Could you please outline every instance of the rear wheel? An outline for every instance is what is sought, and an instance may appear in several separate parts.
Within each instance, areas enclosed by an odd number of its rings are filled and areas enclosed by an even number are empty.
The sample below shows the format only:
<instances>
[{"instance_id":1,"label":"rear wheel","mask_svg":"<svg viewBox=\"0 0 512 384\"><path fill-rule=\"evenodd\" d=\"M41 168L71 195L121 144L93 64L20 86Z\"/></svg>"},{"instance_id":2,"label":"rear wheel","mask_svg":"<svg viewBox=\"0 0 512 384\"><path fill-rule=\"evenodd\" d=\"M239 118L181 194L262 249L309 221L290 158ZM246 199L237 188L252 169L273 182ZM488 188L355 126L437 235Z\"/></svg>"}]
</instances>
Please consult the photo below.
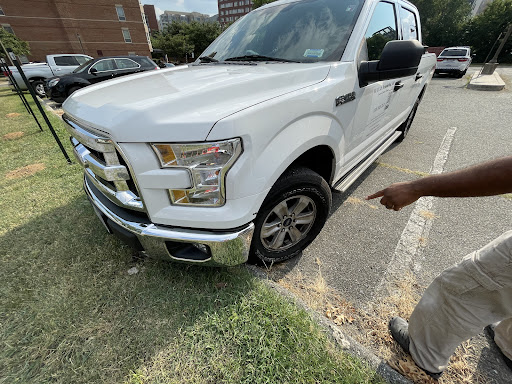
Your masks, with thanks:
<instances>
[{"instance_id":1,"label":"rear wheel","mask_svg":"<svg viewBox=\"0 0 512 384\"><path fill-rule=\"evenodd\" d=\"M46 95L44 88L44 82L40 80L36 80L32 82L31 83L31 84L36 94L40 97L44 98Z\"/></svg>"},{"instance_id":2,"label":"rear wheel","mask_svg":"<svg viewBox=\"0 0 512 384\"><path fill-rule=\"evenodd\" d=\"M255 230L251 246L250 262L269 264L286 260L296 256L314 240L326 222L332 202L331 191L326 181L317 173L307 168L297 167L289 170L281 176L269 193L262 206L255 221Z\"/></svg>"}]
</instances>

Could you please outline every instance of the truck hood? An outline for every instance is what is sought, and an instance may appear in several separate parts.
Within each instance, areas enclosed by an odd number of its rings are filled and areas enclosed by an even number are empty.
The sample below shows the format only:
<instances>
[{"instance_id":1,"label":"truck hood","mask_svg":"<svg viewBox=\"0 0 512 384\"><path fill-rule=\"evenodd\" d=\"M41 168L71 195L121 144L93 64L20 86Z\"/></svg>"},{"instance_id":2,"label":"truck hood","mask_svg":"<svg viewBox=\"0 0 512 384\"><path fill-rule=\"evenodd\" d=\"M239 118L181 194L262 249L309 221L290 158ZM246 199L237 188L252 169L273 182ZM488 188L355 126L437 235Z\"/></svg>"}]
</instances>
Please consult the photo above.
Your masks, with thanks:
<instances>
[{"instance_id":1,"label":"truck hood","mask_svg":"<svg viewBox=\"0 0 512 384\"><path fill-rule=\"evenodd\" d=\"M198 141L205 140L213 125L222 118L254 105L279 96L323 81L329 73L330 63L305 64L279 63L251 65L246 63L241 65L235 64L222 64L186 66L146 72L142 74L131 75L87 87L74 93L63 105L64 112L76 120L108 134L117 142L135 142Z\"/></svg>"}]
</instances>

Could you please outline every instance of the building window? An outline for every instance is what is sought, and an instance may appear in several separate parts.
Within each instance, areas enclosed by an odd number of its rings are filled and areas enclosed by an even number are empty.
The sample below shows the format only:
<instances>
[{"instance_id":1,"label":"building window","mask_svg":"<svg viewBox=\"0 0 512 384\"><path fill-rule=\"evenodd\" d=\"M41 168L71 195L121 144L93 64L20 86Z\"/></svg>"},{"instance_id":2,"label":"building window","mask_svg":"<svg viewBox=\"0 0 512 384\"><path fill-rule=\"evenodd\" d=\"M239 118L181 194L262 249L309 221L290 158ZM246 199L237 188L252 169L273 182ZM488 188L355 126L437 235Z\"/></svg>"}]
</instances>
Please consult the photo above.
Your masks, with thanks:
<instances>
[{"instance_id":1,"label":"building window","mask_svg":"<svg viewBox=\"0 0 512 384\"><path fill-rule=\"evenodd\" d=\"M5 16L5 14L1 6L0 7L0 16Z\"/></svg>"},{"instance_id":2,"label":"building window","mask_svg":"<svg viewBox=\"0 0 512 384\"><path fill-rule=\"evenodd\" d=\"M126 43L132 43L132 41L130 33L128 29L127 28L123 28L122 31L123 36Z\"/></svg>"},{"instance_id":3,"label":"building window","mask_svg":"<svg viewBox=\"0 0 512 384\"><path fill-rule=\"evenodd\" d=\"M116 5L116 10L118 17L119 21L126 21L126 18L124 10L122 5Z\"/></svg>"},{"instance_id":4,"label":"building window","mask_svg":"<svg viewBox=\"0 0 512 384\"><path fill-rule=\"evenodd\" d=\"M9 24L2 24L1 26L5 31L14 35L14 31L13 30Z\"/></svg>"},{"instance_id":5,"label":"building window","mask_svg":"<svg viewBox=\"0 0 512 384\"><path fill-rule=\"evenodd\" d=\"M128 55L131 56L136 56L136 53L134 52L128 52Z\"/></svg>"}]
</instances>

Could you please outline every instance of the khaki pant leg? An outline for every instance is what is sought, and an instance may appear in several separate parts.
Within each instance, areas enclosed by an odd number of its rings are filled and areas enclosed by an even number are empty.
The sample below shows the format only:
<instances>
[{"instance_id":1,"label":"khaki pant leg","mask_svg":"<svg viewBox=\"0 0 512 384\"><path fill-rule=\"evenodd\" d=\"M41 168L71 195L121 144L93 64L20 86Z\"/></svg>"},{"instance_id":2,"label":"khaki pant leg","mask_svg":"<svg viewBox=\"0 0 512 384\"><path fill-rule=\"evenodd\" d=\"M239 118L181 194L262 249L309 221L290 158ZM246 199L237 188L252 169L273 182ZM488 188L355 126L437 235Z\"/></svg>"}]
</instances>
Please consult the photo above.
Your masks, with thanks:
<instances>
[{"instance_id":1,"label":"khaki pant leg","mask_svg":"<svg viewBox=\"0 0 512 384\"><path fill-rule=\"evenodd\" d=\"M413 358L420 367L434 373L443 371L448 364L450 357L458 345L473 336L479 334L486 325L512 317L512 231L504 234L481 249L465 257L462 262L442 272L427 289L412 314L409 321L410 351Z\"/></svg>"},{"instance_id":2,"label":"khaki pant leg","mask_svg":"<svg viewBox=\"0 0 512 384\"><path fill-rule=\"evenodd\" d=\"M502 352L505 356L512 360L512 318L509 318L502 321L496 326L494 340Z\"/></svg>"}]
</instances>

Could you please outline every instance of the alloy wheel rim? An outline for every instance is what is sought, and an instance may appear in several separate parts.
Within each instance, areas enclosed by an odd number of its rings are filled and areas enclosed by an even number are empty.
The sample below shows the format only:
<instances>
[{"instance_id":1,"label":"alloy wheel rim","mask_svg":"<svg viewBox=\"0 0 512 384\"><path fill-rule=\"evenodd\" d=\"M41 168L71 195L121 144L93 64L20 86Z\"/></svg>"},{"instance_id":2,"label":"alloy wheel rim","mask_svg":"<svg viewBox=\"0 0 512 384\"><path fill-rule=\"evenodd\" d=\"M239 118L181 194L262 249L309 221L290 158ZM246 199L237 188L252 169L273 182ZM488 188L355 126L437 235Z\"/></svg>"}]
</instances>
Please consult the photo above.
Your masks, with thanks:
<instances>
[{"instance_id":1,"label":"alloy wheel rim","mask_svg":"<svg viewBox=\"0 0 512 384\"><path fill-rule=\"evenodd\" d=\"M297 195L286 199L277 204L270 212L265 219L261 228L260 237L261 242L266 249L272 251L281 251L292 247L300 242L309 233L317 215L317 210L315 202L309 197L304 195Z\"/></svg>"},{"instance_id":2,"label":"alloy wheel rim","mask_svg":"<svg viewBox=\"0 0 512 384\"><path fill-rule=\"evenodd\" d=\"M42 84L38 84L36 87L36 93L40 94L38 95L43 95L45 94L44 90L44 86Z\"/></svg>"}]
</instances>

